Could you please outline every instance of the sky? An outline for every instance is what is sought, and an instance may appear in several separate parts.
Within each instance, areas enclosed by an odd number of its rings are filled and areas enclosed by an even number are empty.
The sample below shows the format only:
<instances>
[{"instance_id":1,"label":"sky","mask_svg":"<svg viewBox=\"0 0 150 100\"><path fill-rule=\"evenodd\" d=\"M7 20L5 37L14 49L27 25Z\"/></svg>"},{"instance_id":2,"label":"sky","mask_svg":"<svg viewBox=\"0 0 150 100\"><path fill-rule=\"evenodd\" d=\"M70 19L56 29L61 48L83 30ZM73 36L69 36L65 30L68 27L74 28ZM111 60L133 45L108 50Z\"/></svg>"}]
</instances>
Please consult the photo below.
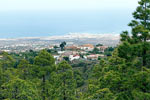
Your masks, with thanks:
<instances>
[{"instance_id":1,"label":"sky","mask_svg":"<svg viewBox=\"0 0 150 100\"><path fill-rule=\"evenodd\" d=\"M54 11L59 10L57 11L66 10L97 10L104 9L102 10L111 9L116 9L120 8L125 9L134 9L137 4L137 0L0 0L0 11L32 11L30 10L36 11L34 10L40 11L47 10Z\"/></svg>"},{"instance_id":2,"label":"sky","mask_svg":"<svg viewBox=\"0 0 150 100\"><path fill-rule=\"evenodd\" d=\"M138 4L138 0L0 0L0 38L6 38L27 37L37 37L42 36L61 35L71 33L89 33L93 34L97 33L101 34L102 33L119 33L124 30L128 29L127 25L132 19L132 13L136 8Z\"/></svg>"}]
</instances>

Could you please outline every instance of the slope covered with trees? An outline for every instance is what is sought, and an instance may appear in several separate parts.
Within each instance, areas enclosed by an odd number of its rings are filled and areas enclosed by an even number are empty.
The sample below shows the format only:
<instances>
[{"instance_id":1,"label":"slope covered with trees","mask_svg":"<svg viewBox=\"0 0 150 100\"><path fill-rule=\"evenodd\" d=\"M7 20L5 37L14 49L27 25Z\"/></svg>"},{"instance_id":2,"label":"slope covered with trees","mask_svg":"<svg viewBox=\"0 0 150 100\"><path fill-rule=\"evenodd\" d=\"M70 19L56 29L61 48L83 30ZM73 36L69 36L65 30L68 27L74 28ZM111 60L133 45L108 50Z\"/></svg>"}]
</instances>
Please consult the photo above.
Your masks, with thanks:
<instances>
[{"instance_id":1,"label":"slope covered with trees","mask_svg":"<svg viewBox=\"0 0 150 100\"><path fill-rule=\"evenodd\" d=\"M141 0L136 10L133 14L134 19L128 24L131 28L131 32L125 31L121 33L120 43L113 52L112 56L110 56L105 59L101 59L97 65L90 67L86 63L82 63L79 67L73 67L69 65L67 61L63 61L59 64L55 64L55 60L51 54L45 50L36 53L32 50L30 53L24 54L22 58L20 58L17 56L3 52L0 55L2 56L0 59L0 100L150 100L150 0ZM65 44L61 47L64 48Z\"/></svg>"},{"instance_id":2,"label":"slope covered with trees","mask_svg":"<svg viewBox=\"0 0 150 100\"><path fill-rule=\"evenodd\" d=\"M121 41L120 45L116 48L111 57L104 61L100 61L100 64L96 65L93 70L92 78L89 81L88 89L87 100L97 99L100 100L150 100L150 58L150 27L150 0L141 0L140 2L139 0L139 5L136 10L133 14L134 20L133 19L129 25L131 28L131 33L127 32L129 31L124 31L121 35Z\"/></svg>"}]
</instances>

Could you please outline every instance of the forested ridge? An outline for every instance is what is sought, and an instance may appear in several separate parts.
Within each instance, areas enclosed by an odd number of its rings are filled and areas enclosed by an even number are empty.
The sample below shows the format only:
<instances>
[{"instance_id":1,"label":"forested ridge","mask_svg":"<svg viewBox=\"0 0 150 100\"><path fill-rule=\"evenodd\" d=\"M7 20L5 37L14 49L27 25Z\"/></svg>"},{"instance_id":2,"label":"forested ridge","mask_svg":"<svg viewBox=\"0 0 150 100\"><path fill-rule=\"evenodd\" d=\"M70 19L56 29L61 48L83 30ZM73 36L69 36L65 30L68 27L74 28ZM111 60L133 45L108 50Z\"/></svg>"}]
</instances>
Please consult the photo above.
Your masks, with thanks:
<instances>
[{"instance_id":1,"label":"forested ridge","mask_svg":"<svg viewBox=\"0 0 150 100\"><path fill-rule=\"evenodd\" d=\"M99 60L98 64L91 66L93 67L87 65L86 62L77 68L78 67L72 67L67 61L63 61L55 65L55 60L51 54L46 50L42 50L37 53L32 51L24 56L24 58L18 58L12 54L9 54L3 51L0 55L3 57L0 60L0 100L150 100L150 0L139 0L139 5L133 14L134 19L127 25L131 27L131 32L123 31L121 34L120 44L116 47L111 56L104 59Z\"/></svg>"}]
</instances>

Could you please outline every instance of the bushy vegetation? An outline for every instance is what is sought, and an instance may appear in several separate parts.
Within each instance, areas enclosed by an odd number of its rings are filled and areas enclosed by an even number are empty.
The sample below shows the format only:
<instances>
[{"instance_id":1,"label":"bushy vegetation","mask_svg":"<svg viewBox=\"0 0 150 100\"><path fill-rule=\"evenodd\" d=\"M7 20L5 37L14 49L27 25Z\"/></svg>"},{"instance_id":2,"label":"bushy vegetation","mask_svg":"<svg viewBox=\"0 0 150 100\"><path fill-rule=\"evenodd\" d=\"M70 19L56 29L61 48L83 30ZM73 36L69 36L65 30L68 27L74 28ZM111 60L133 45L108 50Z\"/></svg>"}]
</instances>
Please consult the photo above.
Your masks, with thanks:
<instances>
[{"instance_id":1,"label":"bushy vegetation","mask_svg":"<svg viewBox=\"0 0 150 100\"><path fill-rule=\"evenodd\" d=\"M55 64L55 61L50 51L44 50L37 52L31 51L27 53L20 53L19 55L13 54L1 53L0 64L0 100L150 100L150 38L150 0L141 0L136 10L133 14L134 19L129 25L132 29L130 34L126 30L121 34L120 45L117 46L114 51L111 48L107 51L113 51L113 53L106 58L99 61L98 64L95 63L89 66L86 62L82 62L78 64L70 66L67 61L63 61L58 64Z\"/></svg>"}]
</instances>

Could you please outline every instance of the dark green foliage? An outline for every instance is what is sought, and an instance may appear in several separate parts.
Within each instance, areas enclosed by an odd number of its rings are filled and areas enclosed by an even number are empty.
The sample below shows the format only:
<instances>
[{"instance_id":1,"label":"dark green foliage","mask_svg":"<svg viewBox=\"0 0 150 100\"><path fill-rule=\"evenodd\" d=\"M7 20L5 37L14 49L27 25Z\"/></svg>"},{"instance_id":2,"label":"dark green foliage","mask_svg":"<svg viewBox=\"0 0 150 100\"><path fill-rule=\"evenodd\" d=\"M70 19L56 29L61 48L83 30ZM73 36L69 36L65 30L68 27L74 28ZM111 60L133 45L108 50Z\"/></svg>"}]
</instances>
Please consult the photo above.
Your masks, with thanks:
<instances>
[{"instance_id":1,"label":"dark green foliage","mask_svg":"<svg viewBox=\"0 0 150 100\"><path fill-rule=\"evenodd\" d=\"M22 59L17 67L18 68L18 72L20 76L20 78L26 80L26 79L30 79L31 77L30 78L31 74L31 66L27 60L23 59Z\"/></svg>"},{"instance_id":2,"label":"dark green foliage","mask_svg":"<svg viewBox=\"0 0 150 100\"><path fill-rule=\"evenodd\" d=\"M101 53L99 49L98 48L94 48L92 52L91 50L89 53L96 54L100 54Z\"/></svg>"},{"instance_id":3,"label":"dark green foliage","mask_svg":"<svg viewBox=\"0 0 150 100\"><path fill-rule=\"evenodd\" d=\"M55 45L54 48L54 49L56 52L58 47L59 49L59 47Z\"/></svg>"},{"instance_id":4,"label":"dark green foliage","mask_svg":"<svg viewBox=\"0 0 150 100\"><path fill-rule=\"evenodd\" d=\"M2 93L2 97L3 97L7 100L40 100L40 98L37 91L36 86L35 88L34 84L31 83L24 80L18 79L19 78L15 78L13 79L8 82L3 84L2 87L3 88Z\"/></svg>"},{"instance_id":5,"label":"dark green foliage","mask_svg":"<svg viewBox=\"0 0 150 100\"><path fill-rule=\"evenodd\" d=\"M132 20L129 24L129 25L132 29L131 31L131 35L126 31L121 34L121 41L124 42L128 42L129 46L131 43L131 47L132 51L131 49L132 52L134 49L134 53L130 52L129 52L130 54L128 55L132 56L136 56L141 57L143 62L142 61L143 65L143 66L147 66L148 62L149 62L148 58L149 54L148 53L150 49L149 46L150 48L150 43L148 42L150 39L150 0L141 0L140 2L139 0L139 5L136 10L133 14L133 16L135 19L136 20ZM141 52L141 54L138 53Z\"/></svg>"},{"instance_id":6,"label":"dark green foliage","mask_svg":"<svg viewBox=\"0 0 150 100\"><path fill-rule=\"evenodd\" d=\"M66 44L65 40L63 43L62 41L61 45L60 43L61 51L63 51Z\"/></svg>"},{"instance_id":7,"label":"dark green foliage","mask_svg":"<svg viewBox=\"0 0 150 100\"><path fill-rule=\"evenodd\" d=\"M57 71L59 79L59 88L57 88L61 91L59 93L60 99L61 100L75 100L75 90L76 84L74 78L72 67L65 61L62 61L58 66Z\"/></svg>"},{"instance_id":8,"label":"dark green foliage","mask_svg":"<svg viewBox=\"0 0 150 100\"><path fill-rule=\"evenodd\" d=\"M54 58L46 51L44 50L40 52L38 56L35 57L34 64L42 67L53 65L55 62Z\"/></svg>"},{"instance_id":9,"label":"dark green foliage","mask_svg":"<svg viewBox=\"0 0 150 100\"><path fill-rule=\"evenodd\" d=\"M47 83L48 79L47 78L54 69L55 71L55 67L54 65L55 61L53 57L52 58L51 54L49 54L46 50L42 50L39 54L39 55L35 57L34 64L37 69L35 69L35 74L37 74L37 77L42 79L40 85L41 89L40 93L41 91L42 100L46 100L48 95L47 91L47 87L45 86L49 85Z\"/></svg>"},{"instance_id":10,"label":"dark green foliage","mask_svg":"<svg viewBox=\"0 0 150 100\"><path fill-rule=\"evenodd\" d=\"M113 52L115 48L111 47L109 47L105 50L104 54L107 56L112 56L112 52Z\"/></svg>"},{"instance_id":11,"label":"dark green foliage","mask_svg":"<svg viewBox=\"0 0 150 100\"><path fill-rule=\"evenodd\" d=\"M55 55L56 54L58 54L57 50L49 49L47 49L47 52Z\"/></svg>"},{"instance_id":12,"label":"dark green foliage","mask_svg":"<svg viewBox=\"0 0 150 100\"><path fill-rule=\"evenodd\" d=\"M75 70L74 73L74 78L76 82L77 86L77 88L78 88L84 85L84 81L83 74L81 71L77 70Z\"/></svg>"},{"instance_id":13,"label":"dark green foliage","mask_svg":"<svg viewBox=\"0 0 150 100\"><path fill-rule=\"evenodd\" d=\"M63 57L64 60L69 62L69 57Z\"/></svg>"},{"instance_id":14,"label":"dark green foliage","mask_svg":"<svg viewBox=\"0 0 150 100\"><path fill-rule=\"evenodd\" d=\"M101 46L103 46L103 44L97 44L96 47Z\"/></svg>"},{"instance_id":15,"label":"dark green foliage","mask_svg":"<svg viewBox=\"0 0 150 100\"><path fill-rule=\"evenodd\" d=\"M39 52L34 52L32 49L28 52L16 54L10 54L3 52L1 53L0 66L0 100L150 100L150 38L150 0L142 0L138 3L140 5L133 14L134 19L129 25L132 29L130 35L128 31L124 31L120 36L121 36L120 46L119 44L115 49L111 47L107 48L104 54L108 56L107 58L101 58L99 62L81 61L75 64L70 62L73 66L73 68L67 62L68 58L65 58L66 61L63 61L56 65L53 56L49 53L53 53L49 50L43 50ZM62 50L64 50L65 42L63 42L60 46ZM98 49L94 49L92 53L97 53ZM100 44L96 46L102 46Z\"/></svg>"},{"instance_id":16,"label":"dark green foliage","mask_svg":"<svg viewBox=\"0 0 150 100\"><path fill-rule=\"evenodd\" d=\"M0 60L0 63L2 67L3 71L9 69L9 68L13 68L15 64L15 61L10 55L5 52L4 52L0 55L3 56Z\"/></svg>"},{"instance_id":17,"label":"dark green foliage","mask_svg":"<svg viewBox=\"0 0 150 100\"><path fill-rule=\"evenodd\" d=\"M108 60L100 61L100 64L96 65L93 69L93 73L91 78L89 80L87 95L86 93L84 97L90 100L94 98L99 100L101 96L101 91L100 93L98 92L106 89L107 90L106 95L108 92L109 96L106 96L108 97L103 96L102 100L132 100L149 100L150 98L150 93L149 89L150 85L150 79L149 81L150 76L149 72L150 64L149 65L150 59L149 61L150 53L149 55L150 47L150 41L149 43L150 37L150 0L142 0L139 2L139 6L140 5L133 14L133 16L135 19L134 21L133 19L129 25L132 29L130 35L129 32L125 31L121 34L121 42L119 46L115 49L111 57L108 58ZM110 95L110 98L106 98L109 97Z\"/></svg>"}]
</instances>

